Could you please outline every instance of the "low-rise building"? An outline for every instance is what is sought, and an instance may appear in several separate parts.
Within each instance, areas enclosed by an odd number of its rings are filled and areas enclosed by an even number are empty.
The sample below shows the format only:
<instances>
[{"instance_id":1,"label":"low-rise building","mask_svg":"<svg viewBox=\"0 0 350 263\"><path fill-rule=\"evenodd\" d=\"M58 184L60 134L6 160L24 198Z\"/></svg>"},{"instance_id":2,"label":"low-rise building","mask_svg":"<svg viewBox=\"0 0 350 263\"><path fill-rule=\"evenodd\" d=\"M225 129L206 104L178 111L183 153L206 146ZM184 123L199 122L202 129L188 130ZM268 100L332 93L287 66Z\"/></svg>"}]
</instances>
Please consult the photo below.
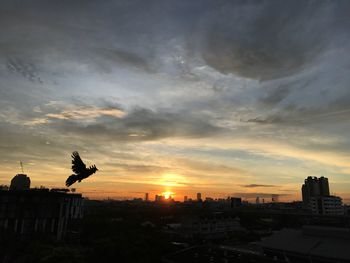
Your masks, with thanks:
<instances>
[{"instance_id":1,"label":"low-rise building","mask_svg":"<svg viewBox=\"0 0 350 263\"><path fill-rule=\"evenodd\" d=\"M318 196L316 197L311 197L309 202L310 208L313 214L326 215L343 215L344 213L344 208L342 204L342 200L340 197L334 196Z\"/></svg>"},{"instance_id":2,"label":"low-rise building","mask_svg":"<svg viewBox=\"0 0 350 263\"><path fill-rule=\"evenodd\" d=\"M202 236L203 237L212 238L223 237L235 232L240 232L245 231L240 224L240 218L236 217L227 216L222 214L215 214L211 216L201 217L202 216L195 217L191 217L187 218L182 221L182 228L183 232L190 237Z\"/></svg>"}]
</instances>

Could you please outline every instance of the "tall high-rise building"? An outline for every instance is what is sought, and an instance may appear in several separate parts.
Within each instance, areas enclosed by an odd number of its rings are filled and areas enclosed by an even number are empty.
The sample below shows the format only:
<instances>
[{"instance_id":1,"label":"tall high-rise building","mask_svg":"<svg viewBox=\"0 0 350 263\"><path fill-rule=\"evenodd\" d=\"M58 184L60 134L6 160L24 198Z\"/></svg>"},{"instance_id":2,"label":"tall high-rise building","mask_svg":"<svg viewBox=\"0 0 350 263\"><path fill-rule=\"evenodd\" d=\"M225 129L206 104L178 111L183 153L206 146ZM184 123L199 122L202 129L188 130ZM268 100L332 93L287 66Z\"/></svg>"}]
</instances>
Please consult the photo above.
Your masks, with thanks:
<instances>
[{"instance_id":1,"label":"tall high-rise building","mask_svg":"<svg viewBox=\"0 0 350 263\"><path fill-rule=\"evenodd\" d=\"M10 189L11 190L29 190L30 188L30 179L27 175L23 174L18 174L11 180Z\"/></svg>"},{"instance_id":2,"label":"tall high-rise building","mask_svg":"<svg viewBox=\"0 0 350 263\"><path fill-rule=\"evenodd\" d=\"M302 184L302 197L304 205L308 205L312 197L324 196L328 196L330 195L328 179L324 177L316 178L318 177L312 177L310 176L305 179L303 186Z\"/></svg>"},{"instance_id":3,"label":"tall high-rise building","mask_svg":"<svg viewBox=\"0 0 350 263\"><path fill-rule=\"evenodd\" d=\"M187 202L188 201L188 197L186 196L184 196L184 202Z\"/></svg>"},{"instance_id":4,"label":"tall high-rise building","mask_svg":"<svg viewBox=\"0 0 350 263\"><path fill-rule=\"evenodd\" d=\"M197 193L197 201L202 201L202 198L201 193Z\"/></svg>"},{"instance_id":5,"label":"tall high-rise building","mask_svg":"<svg viewBox=\"0 0 350 263\"><path fill-rule=\"evenodd\" d=\"M329 178L326 178L322 176L322 177L319 178L320 195L323 196L329 196L330 194L328 179Z\"/></svg>"},{"instance_id":6,"label":"tall high-rise building","mask_svg":"<svg viewBox=\"0 0 350 263\"><path fill-rule=\"evenodd\" d=\"M145 201L148 202L149 200L149 193L145 193Z\"/></svg>"},{"instance_id":7,"label":"tall high-rise building","mask_svg":"<svg viewBox=\"0 0 350 263\"><path fill-rule=\"evenodd\" d=\"M344 214L344 211L341 198L336 196L331 196L329 186L328 179L323 176L319 178L315 177L310 177L306 178L304 183L302 186L302 196L304 207L310 209L314 214L318 214L339 215Z\"/></svg>"}]
</instances>

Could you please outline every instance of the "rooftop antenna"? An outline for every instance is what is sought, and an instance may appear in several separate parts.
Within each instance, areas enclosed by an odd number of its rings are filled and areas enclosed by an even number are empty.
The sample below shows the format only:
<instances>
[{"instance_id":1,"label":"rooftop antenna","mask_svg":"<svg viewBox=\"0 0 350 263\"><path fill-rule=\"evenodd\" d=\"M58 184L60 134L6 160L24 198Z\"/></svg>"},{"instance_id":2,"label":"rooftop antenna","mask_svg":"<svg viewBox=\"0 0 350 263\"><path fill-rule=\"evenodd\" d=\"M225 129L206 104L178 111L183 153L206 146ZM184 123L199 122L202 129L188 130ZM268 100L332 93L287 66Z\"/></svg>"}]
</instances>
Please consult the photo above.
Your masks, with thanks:
<instances>
[{"instance_id":1,"label":"rooftop antenna","mask_svg":"<svg viewBox=\"0 0 350 263\"><path fill-rule=\"evenodd\" d=\"M24 174L23 164L21 160L20 163L22 174Z\"/></svg>"}]
</instances>

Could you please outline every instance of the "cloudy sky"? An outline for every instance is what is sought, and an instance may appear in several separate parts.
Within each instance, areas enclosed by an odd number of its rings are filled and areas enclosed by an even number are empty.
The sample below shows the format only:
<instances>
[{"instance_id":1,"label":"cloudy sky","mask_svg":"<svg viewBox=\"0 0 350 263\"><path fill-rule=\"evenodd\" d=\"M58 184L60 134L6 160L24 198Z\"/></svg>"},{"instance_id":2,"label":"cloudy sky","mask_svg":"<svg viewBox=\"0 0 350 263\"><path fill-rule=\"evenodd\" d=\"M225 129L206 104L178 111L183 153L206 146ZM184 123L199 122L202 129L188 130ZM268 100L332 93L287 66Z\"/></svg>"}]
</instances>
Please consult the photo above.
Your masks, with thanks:
<instances>
[{"instance_id":1,"label":"cloudy sky","mask_svg":"<svg viewBox=\"0 0 350 263\"><path fill-rule=\"evenodd\" d=\"M70 153L77 149L88 165L95 164L101 171L76 186L84 195L94 198L115 198L142 197L146 191L152 195L168 191L175 193L175 198L181 200L183 195L194 196L196 192L202 192L204 196L221 197L233 195L249 198L279 194L286 200L299 200L301 183L306 176L326 176L330 179L331 192L341 196L346 202L350 202L350 99L350 1L302 1L156 0L75 0L34 1L0 0L0 153L0 184L8 184L11 178L20 171L18 161L23 160L25 172L31 177L32 186L63 187L66 178L70 173Z\"/></svg>"}]
</instances>

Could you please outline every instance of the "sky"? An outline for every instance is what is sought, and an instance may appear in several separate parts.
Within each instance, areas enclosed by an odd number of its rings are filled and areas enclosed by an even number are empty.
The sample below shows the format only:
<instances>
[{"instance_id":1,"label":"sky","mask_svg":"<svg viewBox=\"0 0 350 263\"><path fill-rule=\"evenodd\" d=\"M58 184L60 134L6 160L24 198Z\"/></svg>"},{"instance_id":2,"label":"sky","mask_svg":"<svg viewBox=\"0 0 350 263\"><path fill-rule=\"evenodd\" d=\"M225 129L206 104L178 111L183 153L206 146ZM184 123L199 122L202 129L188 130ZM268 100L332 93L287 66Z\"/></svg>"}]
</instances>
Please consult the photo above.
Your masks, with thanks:
<instances>
[{"instance_id":1,"label":"sky","mask_svg":"<svg viewBox=\"0 0 350 263\"><path fill-rule=\"evenodd\" d=\"M19 161L23 161L25 173L31 178L32 186L64 187L66 178L71 174L71 152L78 151L87 165L97 164L98 172L75 186L85 196L92 198L122 198L143 197L147 191L152 196L164 192L172 192L178 201L185 195L193 198L198 191L204 196L218 197L237 196L249 200L259 196L268 200L272 194L280 194L280 200L301 200L300 187L307 176L325 176L329 178L331 193L341 196L345 202L350 203L350 114L350 1L294 1L168 0L58 0L0 0L0 165L0 184L8 184L13 176L20 172Z\"/></svg>"}]
</instances>

